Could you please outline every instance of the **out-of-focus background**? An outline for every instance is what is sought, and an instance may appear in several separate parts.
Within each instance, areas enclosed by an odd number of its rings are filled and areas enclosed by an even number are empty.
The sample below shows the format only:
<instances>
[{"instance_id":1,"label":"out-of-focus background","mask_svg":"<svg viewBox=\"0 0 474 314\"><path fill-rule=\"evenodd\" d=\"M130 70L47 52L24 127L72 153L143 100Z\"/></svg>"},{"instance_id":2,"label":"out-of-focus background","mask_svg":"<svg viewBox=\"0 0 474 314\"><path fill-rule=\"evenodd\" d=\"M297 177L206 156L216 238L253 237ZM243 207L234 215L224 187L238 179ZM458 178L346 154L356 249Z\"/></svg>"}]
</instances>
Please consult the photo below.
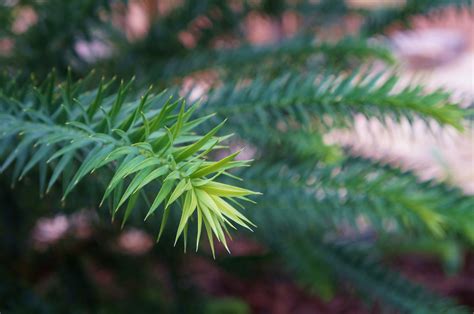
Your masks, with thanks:
<instances>
[{"instance_id":1,"label":"out-of-focus background","mask_svg":"<svg viewBox=\"0 0 474 314\"><path fill-rule=\"evenodd\" d=\"M24 218L22 211L3 211L5 221L1 226L2 246L14 250L7 255L0 253L1 268L0 272L10 272L13 264L18 281L0 284L0 312L5 301L12 308L23 309L21 313L48 313L74 306L70 313L149 313L157 311L191 313L203 311L207 313L379 313L378 305L367 307L364 301L354 295L351 286L340 286L332 299L328 300L304 288L292 278L262 243L238 234L230 244L232 256L219 251L216 261L195 253L175 254L169 242L155 246L155 238L137 227L116 228L104 226L95 209L85 206L78 212L51 210L46 202L37 210L37 217ZM348 12L337 16L337 23L330 22L309 24L298 10L279 11L278 1L254 1L266 3L265 10L247 10L237 26L237 36L229 36L226 30L235 27L234 22L217 18L223 14L220 5L191 20L182 20L186 25L170 31L177 23L157 23L158 17L168 17L170 22L185 15L176 10L184 1L136 0L111 2L112 8L91 10L91 23L107 20L108 30L97 28L86 36L76 26L81 24L68 15L45 19L49 12L39 11L35 1L5 0L0 5L5 13L0 26L0 52L6 68L13 65L35 69L39 76L53 65L60 71L70 65L75 76L80 76L94 68L105 75L112 73L123 76L135 74L138 81L143 79L159 85L160 81L147 78L147 61L154 60L158 64L170 55L177 58L194 49L198 52L203 44L219 48L236 48L241 40L256 45L270 44L294 36L302 29L313 27L318 30L319 40L334 42L364 30L371 41L389 49L395 57L397 72L403 79L401 83L423 82L431 91L442 88L453 92L453 99L468 109L474 101L474 16L472 6L455 7L451 6L412 14L405 23L383 23L389 16L374 14L404 7L411 0L354 0L340 1ZM360 115L351 129L326 134L324 141L346 146L356 154L382 160L413 171L423 179L445 180L459 187L467 194L474 194L474 130L470 124L462 135L448 128L429 127L422 121L388 121L384 124ZM468 253L460 263L453 262L456 272L447 271L445 263L429 255L408 252L389 259L387 263L412 279L444 295L454 297L462 303L474 308L474 252ZM217 77L212 71L198 71L182 80L183 91L192 87L199 98L209 83ZM5 179L0 190L3 208L27 208L38 203L36 198L17 200ZM71 29L63 29L63 37L47 33L48 26L71 18ZM372 24L367 22L358 10L374 12ZM375 73L387 66L384 62L375 62L369 66ZM218 27L220 35L207 38L207 30ZM229 1L229 8L241 9L243 1ZM44 20L45 28L38 28L33 35L28 30ZM24 192L31 188L27 185L18 187ZM50 34L56 42L47 41ZM37 36L35 42L28 36Z\"/></svg>"}]
</instances>

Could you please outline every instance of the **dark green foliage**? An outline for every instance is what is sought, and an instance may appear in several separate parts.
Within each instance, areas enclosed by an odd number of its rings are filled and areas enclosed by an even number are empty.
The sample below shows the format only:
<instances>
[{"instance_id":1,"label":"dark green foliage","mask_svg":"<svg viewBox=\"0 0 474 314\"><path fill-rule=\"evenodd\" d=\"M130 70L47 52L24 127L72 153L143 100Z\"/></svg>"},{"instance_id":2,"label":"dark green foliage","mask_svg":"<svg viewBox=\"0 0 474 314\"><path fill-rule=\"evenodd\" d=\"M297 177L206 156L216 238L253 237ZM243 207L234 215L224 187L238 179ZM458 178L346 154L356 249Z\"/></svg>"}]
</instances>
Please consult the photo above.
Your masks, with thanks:
<instances>
[{"instance_id":1,"label":"dark green foliage","mask_svg":"<svg viewBox=\"0 0 474 314\"><path fill-rule=\"evenodd\" d=\"M442 184L429 181L421 183L412 173L402 172L387 165L375 164L367 160L349 158L331 166L317 164L309 162L293 166L275 163L269 164L255 162L251 169L246 171L248 175L247 181L252 183L261 190L267 191L272 199L281 199L275 203L292 204L308 212L314 211L314 215L318 216L315 223L320 224L318 228L322 234L346 223L357 232L357 219L366 218L370 226L380 233L397 234L430 234L436 237L442 237L447 233L452 235L457 234L468 242L474 243L471 222L474 217L471 209L474 204L474 197L465 196L458 190ZM276 212L265 214L278 217L282 213Z\"/></svg>"},{"instance_id":2,"label":"dark green foliage","mask_svg":"<svg viewBox=\"0 0 474 314\"><path fill-rule=\"evenodd\" d=\"M387 116L398 118L402 116L411 118L415 116L427 119L433 119L442 124L448 124L462 130L461 120L467 113L454 104L449 103L449 94L441 91L425 94L421 86L409 86L401 89L397 76L389 73L383 73L370 74L368 71L355 71L349 74L338 76L331 72L317 75L313 74L306 75L286 74L268 81L257 77L250 85L241 87L235 83L231 83L210 94L208 102L210 107L225 115L243 115L247 114L261 120L259 124L266 124L265 121L283 121L294 119L304 126L315 122L310 119L320 119L320 123L325 124L324 117L330 117L333 123L332 127L350 123L353 113L362 113L369 117L378 117L382 119Z\"/></svg>"},{"instance_id":3,"label":"dark green foliage","mask_svg":"<svg viewBox=\"0 0 474 314\"><path fill-rule=\"evenodd\" d=\"M459 191L445 185L433 182L420 182L414 175L383 165L375 164L367 160L350 158L335 166L322 166L309 162L295 166L274 163L270 164L255 163L246 173L246 181L254 188L265 191L265 197L259 201L257 210L250 214L259 227L257 231L281 256L305 286L311 287L323 297L330 298L334 292L334 279L348 280L372 298L408 312L421 313L442 313L446 311L464 313L465 309L456 309L451 303L428 292L381 266L381 252L376 249L377 237L394 239L390 244L397 248L397 243L425 236L434 237L438 241L447 234L461 238L461 242L473 244L472 230L474 198L465 196Z\"/></svg>"},{"instance_id":4,"label":"dark green foliage","mask_svg":"<svg viewBox=\"0 0 474 314\"><path fill-rule=\"evenodd\" d=\"M467 309L456 305L452 302L439 297L412 283L399 275L380 265L380 261L370 256L371 252L367 249L363 250L351 248L355 245L334 245L322 243L313 243L311 246L305 238L300 238L296 235L287 240L281 249L287 256L294 255L302 256L303 261L294 266L307 282L312 277L311 283L319 283L323 282L317 277L312 275L314 265L323 265L318 267L331 268L330 274L334 277L349 281L362 291L373 296L376 300L380 300L397 308L404 312L411 313L468 313Z\"/></svg>"},{"instance_id":5,"label":"dark green foliage","mask_svg":"<svg viewBox=\"0 0 474 314\"><path fill-rule=\"evenodd\" d=\"M2 60L0 57L0 62L5 66L29 71L41 76L46 75L54 67L64 74L68 66L73 66L76 71L85 74L80 69L87 66L87 62L78 55L75 45L80 41L90 42L94 37L94 32L103 23L100 18L100 13L105 14L116 1L103 0L69 1L56 0L38 1L22 0L19 5L10 7L0 4L0 10L7 18L2 28L4 32L0 33L0 37L10 38L14 40L14 49L12 55ZM13 14L23 7L31 8L36 14L36 22L23 33L17 34L10 32L13 19ZM51 14L51 12L60 12L60 14Z\"/></svg>"},{"instance_id":6,"label":"dark green foliage","mask_svg":"<svg viewBox=\"0 0 474 314\"><path fill-rule=\"evenodd\" d=\"M469 313L454 300L436 295L387 267L385 256L414 248L420 252L426 243L438 243L425 250L442 256L452 272L464 251L474 246L474 198L443 182L419 180L414 174L379 161L359 158L342 147L325 143L326 133L353 125L355 113L385 123L387 117L396 121L417 119L462 131L469 112L451 101L448 91L426 92L422 85L401 86L396 70L389 67L396 61L382 43L367 40L364 36L379 33L393 23L406 23L412 15L426 12L452 1L408 1L404 7L371 12L352 8L344 1L242 1L239 6L226 0L186 1L165 14L150 12L151 27L144 37L132 42L109 19L116 8L124 8L127 1L21 1L13 5L0 3L0 38L14 41L12 53L0 57L5 70L0 79L0 195L7 209L0 214L0 261L8 270L0 269L0 311L63 313L73 303L78 313L157 312L248 312L248 307L237 299L208 299L186 283L179 273L188 266L181 250L170 246L182 237L185 246L199 246L201 235L207 238L214 255L214 237L227 249L232 227L255 228L255 233L244 233L269 248L268 259L282 261L303 287L329 301L340 287L356 287L356 292L385 312L394 309L404 313ZM94 240L84 243L62 244L43 255L29 248L31 231L38 217L47 216L61 206L56 212L76 213L81 207L107 207L108 213L98 210L100 218ZM250 45L244 37L243 21L255 12L280 23L288 10L301 16L302 30L298 35L261 46ZM109 246L126 222L167 240L142 258L126 256ZM321 36L325 26L337 23L347 14L357 12L365 17L365 27L360 35L333 42L314 40L314 32ZM86 276L91 263L114 271L114 284L131 287L125 301L114 302ZM86 59L77 52L77 42L99 42L111 48L112 53L100 59ZM30 6L37 14L37 22L20 35L11 30L18 9ZM35 274L50 262L58 269L46 295L38 295ZM159 261L166 264L169 287L159 286L154 265ZM237 159L241 145L255 152L251 163ZM194 32L194 47L186 46L180 38L180 32ZM223 38L235 40L234 48L216 48L216 42ZM250 200L246 197L258 193L223 182L243 178L237 185L264 193ZM388 70L374 72L372 62L383 61ZM211 73L212 79L203 87L198 77ZM196 19L209 19L208 27L196 27ZM183 89L183 82L192 77L198 82ZM239 276L247 270L240 263L234 275ZM129 80L103 79L107 77L135 78ZM121 217L118 224L104 220ZM251 201L245 210L239 201ZM10 194L6 187L15 186ZM171 223L177 228L164 228Z\"/></svg>"},{"instance_id":7,"label":"dark green foliage","mask_svg":"<svg viewBox=\"0 0 474 314\"><path fill-rule=\"evenodd\" d=\"M252 76L263 73L277 73L291 65L294 69L321 68L321 57L325 62L335 66L341 66L345 63L356 63L366 60L374 59L392 63L394 59L386 49L380 45L370 44L365 41L353 38L347 38L336 43L316 42L309 37L299 37L282 41L281 43L258 46L245 45L237 48L217 49L207 50L199 49L183 56L174 56L161 62L156 60L154 56L139 59L147 71L143 75L149 80L168 80L191 74L198 71L211 70L218 70L227 77L233 77L240 78L247 75Z\"/></svg>"},{"instance_id":8,"label":"dark green foliage","mask_svg":"<svg viewBox=\"0 0 474 314\"><path fill-rule=\"evenodd\" d=\"M363 32L367 35L371 35L382 32L387 27L394 23L401 24L404 26L410 26L410 20L413 16L429 12L447 5L455 5L459 7L464 7L472 4L472 0L413 0L407 1L406 5L400 7L383 9L379 9L374 12L369 13L364 26Z\"/></svg>"}]
</instances>

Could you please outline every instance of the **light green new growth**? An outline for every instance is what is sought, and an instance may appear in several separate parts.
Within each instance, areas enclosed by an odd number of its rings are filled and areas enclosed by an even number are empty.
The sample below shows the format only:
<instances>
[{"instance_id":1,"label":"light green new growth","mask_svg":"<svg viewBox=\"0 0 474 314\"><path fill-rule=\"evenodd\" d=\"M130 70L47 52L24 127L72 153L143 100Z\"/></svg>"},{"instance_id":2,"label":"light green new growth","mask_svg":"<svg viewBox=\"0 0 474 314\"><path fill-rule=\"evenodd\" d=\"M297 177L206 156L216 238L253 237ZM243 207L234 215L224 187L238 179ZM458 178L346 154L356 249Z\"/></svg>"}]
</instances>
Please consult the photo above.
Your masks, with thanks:
<instances>
[{"instance_id":1,"label":"light green new growth","mask_svg":"<svg viewBox=\"0 0 474 314\"><path fill-rule=\"evenodd\" d=\"M181 217L177 230L175 243L183 234L186 245L188 227L193 216L197 216L196 251L198 247L203 224L214 254L213 237L217 238L228 249L226 238L229 234L228 226L235 228L234 224L250 229L253 224L228 201L247 200L246 196L260 194L249 190L217 182L218 178L232 169L245 166L248 161L236 161L237 152L217 161L207 161L208 155L217 149L225 138L215 136L224 122L203 135L197 135L192 130L212 116L194 119L192 117L197 105L186 107L185 101L152 94L150 89L138 100L127 100L133 80L127 83L121 82L113 93L114 81L102 81L96 90L87 91L86 87L94 78L94 74L74 84L70 78L63 85L56 85L53 72L40 86L28 86L23 97L14 98L5 93L1 94L0 139L3 147L12 141L16 143L13 149L1 151L2 172L14 164L13 181L21 180L36 166L39 170L41 194L50 190L61 177L64 188L63 201L85 177L92 172L106 168L112 169L113 174L106 188L100 205L107 201L114 217L126 205L122 225L128 220L140 196L153 197L144 220L157 212L161 204L163 214L158 236L160 238L172 208L181 208Z\"/></svg>"}]
</instances>

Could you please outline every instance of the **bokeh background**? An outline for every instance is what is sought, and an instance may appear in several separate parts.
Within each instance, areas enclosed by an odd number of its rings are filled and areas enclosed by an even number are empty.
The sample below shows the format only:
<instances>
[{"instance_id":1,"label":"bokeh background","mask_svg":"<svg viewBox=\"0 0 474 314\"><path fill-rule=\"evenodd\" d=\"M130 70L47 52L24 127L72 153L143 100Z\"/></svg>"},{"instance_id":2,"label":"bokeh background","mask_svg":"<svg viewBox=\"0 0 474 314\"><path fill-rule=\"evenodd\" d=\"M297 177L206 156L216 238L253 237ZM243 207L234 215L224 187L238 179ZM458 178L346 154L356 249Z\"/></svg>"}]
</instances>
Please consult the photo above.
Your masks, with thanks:
<instances>
[{"instance_id":1,"label":"bokeh background","mask_svg":"<svg viewBox=\"0 0 474 314\"><path fill-rule=\"evenodd\" d=\"M136 226L127 227L122 231L85 202L79 211L57 208L48 197L40 201L33 191L35 185L28 181L12 190L8 180L1 178L0 271L7 279L0 283L0 308L16 309L12 313L50 313L67 309L71 313L173 313L380 313L380 304L368 305L354 294L351 285L339 285L333 298L326 299L302 287L263 244L239 233L230 244L232 255L227 255L220 247L215 261L206 254L183 253L166 242L156 245L153 236ZM212 3L207 13L196 16L177 11L184 1L136 0L110 2L111 7L103 10L100 0L90 6L90 21L75 20L73 5L81 1L56 1L60 10L48 11L51 7L38 5L39 1L3 0L0 6L0 66L27 68L41 76L54 67L60 72L70 66L76 78L93 69L106 75L112 73L125 77L135 74L138 81L152 81L160 87L160 78L153 79L154 66L159 67L161 61L171 57L180 58L209 45L218 48L233 48L244 42L254 45L267 45L290 38L306 28L318 33L318 40L333 42L364 31L369 40L393 52L398 72L404 83L422 82L431 90L442 88L452 91L454 99L467 109L474 101L474 18L472 6L449 6L428 11L429 1L413 12L402 22L391 22L391 15L387 14L409 5L410 0L353 0L328 2L326 10L322 9L321 20L309 25L297 9L280 10L279 1L254 1L260 9L245 11L237 23L225 18L220 4ZM387 121L383 124L360 115L352 129L328 133L324 141L345 146L358 155L374 158L414 171L423 179L445 180L459 187L467 194L474 194L474 135L472 125L461 135L448 128L427 127L422 121ZM418 251L396 252L387 259L387 264L414 280L444 295L456 298L460 303L474 308L474 251L456 255L458 248L454 244L439 248L439 254L425 254L421 246ZM211 70L172 80L181 84L183 92L192 89L198 99L217 75ZM383 61L370 64L375 73L387 66ZM229 7L240 11L241 1L229 1ZM93 28L92 32L81 29L82 25ZM370 12L371 19L360 13ZM68 28L54 26L70 24ZM30 195L21 199L17 195Z\"/></svg>"}]
</instances>

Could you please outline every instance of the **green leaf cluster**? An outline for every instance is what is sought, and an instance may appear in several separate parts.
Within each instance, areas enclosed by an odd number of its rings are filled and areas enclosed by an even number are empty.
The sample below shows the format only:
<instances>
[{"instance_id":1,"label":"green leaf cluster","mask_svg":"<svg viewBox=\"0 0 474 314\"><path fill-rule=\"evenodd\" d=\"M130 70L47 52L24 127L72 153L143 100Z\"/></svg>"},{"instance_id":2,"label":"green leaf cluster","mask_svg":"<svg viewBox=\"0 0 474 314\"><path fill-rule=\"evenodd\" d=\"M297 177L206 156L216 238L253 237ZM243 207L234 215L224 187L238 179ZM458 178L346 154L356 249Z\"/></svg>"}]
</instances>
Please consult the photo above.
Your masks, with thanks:
<instances>
[{"instance_id":1,"label":"green leaf cluster","mask_svg":"<svg viewBox=\"0 0 474 314\"><path fill-rule=\"evenodd\" d=\"M145 220L162 207L162 220L158 236L159 240L165 226L172 206L180 208L182 212L176 236L176 242L182 234L186 242L188 226L193 218L197 216L196 250L199 244L201 229L203 225L212 249L214 236L227 247L226 241L227 227L235 228L234 224L249 228L254 225L228 201L240 205L237 200L249 201L246 196L258 194L249 190L217 182L216 179L222 175L229 175L232 169L248 165L246 161L236 161L238 152L216 161L209 160L208 155L223 147L222 143L229 136L217 137L217 133L224 123L218 125L203 135L195 134L194 129L212 116L193 119L193 115L198 105L187 106L184 100L153 94L151 88L135 100L129 97L133 82L100 81L98 88L90 90L86 86L95 79L94 73L74 84L71 79L59 84L55 82L55 76L52 72L45 81L38 85L29 85L22 97L12 97L5 89L1 96L0 128L3 163L1 167L2 172L11 166L13 182L27 176L36 166L39 170L40 193L47 193L60 180L63 185L63 201L86 176L105 169L113 173L106 187L101 203L108 203L113 218L125 206L122 227L133 212L140 197L150 200Z\"/></svg>"}]
</instances>

